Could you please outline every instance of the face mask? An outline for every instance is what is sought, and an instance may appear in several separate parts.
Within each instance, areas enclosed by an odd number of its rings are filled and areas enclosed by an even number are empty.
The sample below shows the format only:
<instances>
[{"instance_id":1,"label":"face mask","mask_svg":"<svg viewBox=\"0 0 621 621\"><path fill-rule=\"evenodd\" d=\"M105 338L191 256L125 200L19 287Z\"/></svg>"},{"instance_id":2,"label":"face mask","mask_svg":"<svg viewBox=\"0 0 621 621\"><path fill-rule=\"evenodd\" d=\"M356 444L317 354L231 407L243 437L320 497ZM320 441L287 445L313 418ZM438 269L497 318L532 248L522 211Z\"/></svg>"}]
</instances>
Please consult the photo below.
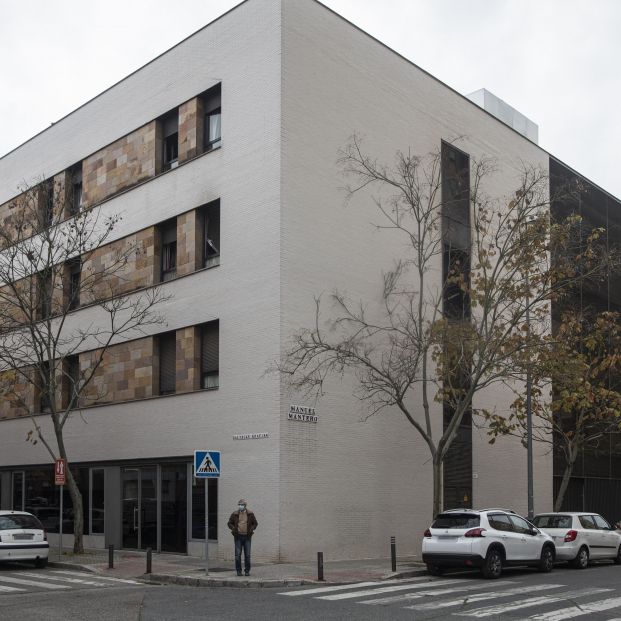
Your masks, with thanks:
<instances>
[{"instance_id":1,"label":"face mask","mask_svg":"<svg viewBox=\"0 0 621 621\"><path fill-rule=\"evenodd\" d=\"M240 511L244 511L246 509L246 505L241 504L239 505L238 506Z\"/></svg>"}]
</instances>

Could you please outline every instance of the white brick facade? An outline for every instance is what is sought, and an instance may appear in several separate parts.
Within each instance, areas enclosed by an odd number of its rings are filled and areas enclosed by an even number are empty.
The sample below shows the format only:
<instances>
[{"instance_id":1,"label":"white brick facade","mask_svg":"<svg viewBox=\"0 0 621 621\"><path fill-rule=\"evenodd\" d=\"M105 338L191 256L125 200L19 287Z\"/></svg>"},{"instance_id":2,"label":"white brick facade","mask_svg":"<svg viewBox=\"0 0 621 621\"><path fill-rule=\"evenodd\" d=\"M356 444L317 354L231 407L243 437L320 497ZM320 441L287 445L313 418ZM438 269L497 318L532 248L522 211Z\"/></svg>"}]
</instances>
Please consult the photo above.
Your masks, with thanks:
<instances>
[{"instance_id":1,"label":"white brick facade","mask_svg":"<svg viewBox=\"0 0 621 621\"><path fill-rule=\"evenodd\" d=\"M389 233L373 231L374 207L370 201L344 206L343 181L336 165L338 151L355 131L363 135L369 151L390 162L397 148L423 154L439 148L441 140L461 137L459 147L474 157L497 157L500 170L487 190L500 196L515 186L520 161L549 166L545 152L455 92L313 0L248 0L21 146L0 160L0 204L15 195L19 180L55 174L215 84L222 82L222 147L105 202L100 209L123 215L118 238L220 197L222 259L219 268L198 272L164 285L174 296L166 305L167 331L218 318L220 323L220 389L186 394L87 409L67 426L68 451L74 462L90 462L189 457L196 448L221 449L223 470L219 491L218 555L230 558L233 549L225 522L240 496L247 497L260 522L252 550L257 561L307 559L320 550L329 558L386 556L390 536L395 534L402 554L419 553L421 536L431 513L431 466L427 449L412 427L396 412L387 412L361 423L362 404L352 396L352 379L331 381L326 395L315 404L289 394L282 380L264 370L284 349L292 332L313 323L313 297L342 287L355 299L375 300L381 290L381 270L390 266L398 251ZM473 505L509 506L521 512L526 510L526 453L518 441L504 440L490 448L483 432L473 431ZM27 420L0 421L0 468L50 463L42 447L25 446ZM541 510L552 508L552 463L541 451L535 461L535 506ZM290 403L317 407L317 425L286 420ZM268 439L233 440L233 434L268 433ZM500 393L485 396L496 405L506 401Z\"/></svg>"}]
</instances>

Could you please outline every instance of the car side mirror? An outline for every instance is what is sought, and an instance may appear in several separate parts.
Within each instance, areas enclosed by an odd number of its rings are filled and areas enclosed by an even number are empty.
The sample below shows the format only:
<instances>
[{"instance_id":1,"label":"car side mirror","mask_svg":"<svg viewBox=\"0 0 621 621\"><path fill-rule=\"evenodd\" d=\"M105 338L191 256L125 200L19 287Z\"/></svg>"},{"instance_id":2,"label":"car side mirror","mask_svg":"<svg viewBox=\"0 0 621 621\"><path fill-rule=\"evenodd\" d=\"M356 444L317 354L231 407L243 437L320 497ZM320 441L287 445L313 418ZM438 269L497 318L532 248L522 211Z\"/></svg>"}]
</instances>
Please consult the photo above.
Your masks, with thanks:
<instances>
[{"instance_id":1,"label":"car side mirror","mask_svg":"<svg viewBox=\"0 0 621 621\"><path fill-rule=\"evenodd\" d=\"M539 530L535 528L531 528L529 532L530 535L534 536L538 534L540 534L540 532Z\"/></svg>"}]
</instances>

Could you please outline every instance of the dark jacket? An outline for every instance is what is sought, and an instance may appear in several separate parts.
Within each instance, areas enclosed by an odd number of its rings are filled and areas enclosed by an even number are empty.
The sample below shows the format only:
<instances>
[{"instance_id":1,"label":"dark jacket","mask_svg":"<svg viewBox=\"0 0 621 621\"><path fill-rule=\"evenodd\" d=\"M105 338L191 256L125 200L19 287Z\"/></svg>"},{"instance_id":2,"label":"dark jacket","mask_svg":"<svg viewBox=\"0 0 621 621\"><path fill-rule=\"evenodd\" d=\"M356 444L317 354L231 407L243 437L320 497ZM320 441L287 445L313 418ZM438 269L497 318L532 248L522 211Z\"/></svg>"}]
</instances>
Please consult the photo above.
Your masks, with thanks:
<instances>
[{"instance_id":1,"label":"dark jacket","mask_svg":"<svg viewBox=\"0 0 621 621\"><path fill-rule=\"evenodd\" d=\"M255 516L253 512L249 510L246 510L247 516L247 534L248 538L251 538L258 524ZM232 533L234 537L238 536L239 511L234 511L231 515L228 522L228 526Z\"/></svg>"}]
</instances>

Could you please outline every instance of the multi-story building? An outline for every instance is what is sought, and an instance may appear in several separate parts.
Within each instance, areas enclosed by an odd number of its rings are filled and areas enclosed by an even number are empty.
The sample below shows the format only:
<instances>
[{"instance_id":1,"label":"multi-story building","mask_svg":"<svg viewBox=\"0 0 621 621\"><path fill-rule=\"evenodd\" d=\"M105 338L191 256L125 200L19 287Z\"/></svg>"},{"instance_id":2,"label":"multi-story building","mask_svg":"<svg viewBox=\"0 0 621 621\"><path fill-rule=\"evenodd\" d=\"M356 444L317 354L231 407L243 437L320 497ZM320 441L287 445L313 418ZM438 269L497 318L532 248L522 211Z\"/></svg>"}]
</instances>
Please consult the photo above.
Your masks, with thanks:
<instances>
[{"instance_id":1,"label":"multi-story building","mask_svg":"<svg viewBox=\"0 0 621 621\"><path fill-rule=\"evenodd\" d=\"M222 452L222 477L209 486L211 549L222 558L233 553L226 522L239 497L246 497L259 519L253 555L264 560L297 560L321 550L332 558L384 555L389 536L396 535L402 552L415 553L430 516L432 487L429 457L421 439L404 419L390 411L361 423L362 405L353 395L353 378L332 378L317 403L289 393L283 378L265 371L284 351L292 333L314 322L314 296L339 288L356 300L377 297L382 270L391 267L396 249L388 232L380 239L371 225L376 213L372 201L361 201L353 212L344 205L343 180L335 160L352 133L362 134L370 152L389 162L398 148L424 154L460 137L458 159L467 169L470 158L494 157L499 167L489 191L499 195L513 188L522 161L550 169L550 156L534 142L314 0L247 0L0 159L0 219L23 179L42 177L71 184L75 206L122 217L100 259L128 240L140 242L145 250L128 271L127 291L159 286L171 298L161 307L167 323L147 327L143 337L114 345L97 377L99 388L66 427L67 450L85 499L86 546L144 548L200 554L203 548L205 488L192 477L193 450L208 448ZM481 506L509 506L526 511L526 455L519 441L506 437L490 448L486 434L467 425L460 431L459 448L445 474L447 502ZM4 402L0 415L0 501L2 508L26 508L46 518L58 505L50 457L42 446L23 443L32 421ZM550 510L553 492L553 463L546 447L535 446L535 507ZM288 417L292 405L315 408L312 416ZM505 404L508 396L499 391L484 396L490 403ZM435 405L439 427L442 423L442 404ZM83 351L77 363L84 366L90 352ZM90 310L77 307L76 320Z\"/></svg>"}]
</instances>

